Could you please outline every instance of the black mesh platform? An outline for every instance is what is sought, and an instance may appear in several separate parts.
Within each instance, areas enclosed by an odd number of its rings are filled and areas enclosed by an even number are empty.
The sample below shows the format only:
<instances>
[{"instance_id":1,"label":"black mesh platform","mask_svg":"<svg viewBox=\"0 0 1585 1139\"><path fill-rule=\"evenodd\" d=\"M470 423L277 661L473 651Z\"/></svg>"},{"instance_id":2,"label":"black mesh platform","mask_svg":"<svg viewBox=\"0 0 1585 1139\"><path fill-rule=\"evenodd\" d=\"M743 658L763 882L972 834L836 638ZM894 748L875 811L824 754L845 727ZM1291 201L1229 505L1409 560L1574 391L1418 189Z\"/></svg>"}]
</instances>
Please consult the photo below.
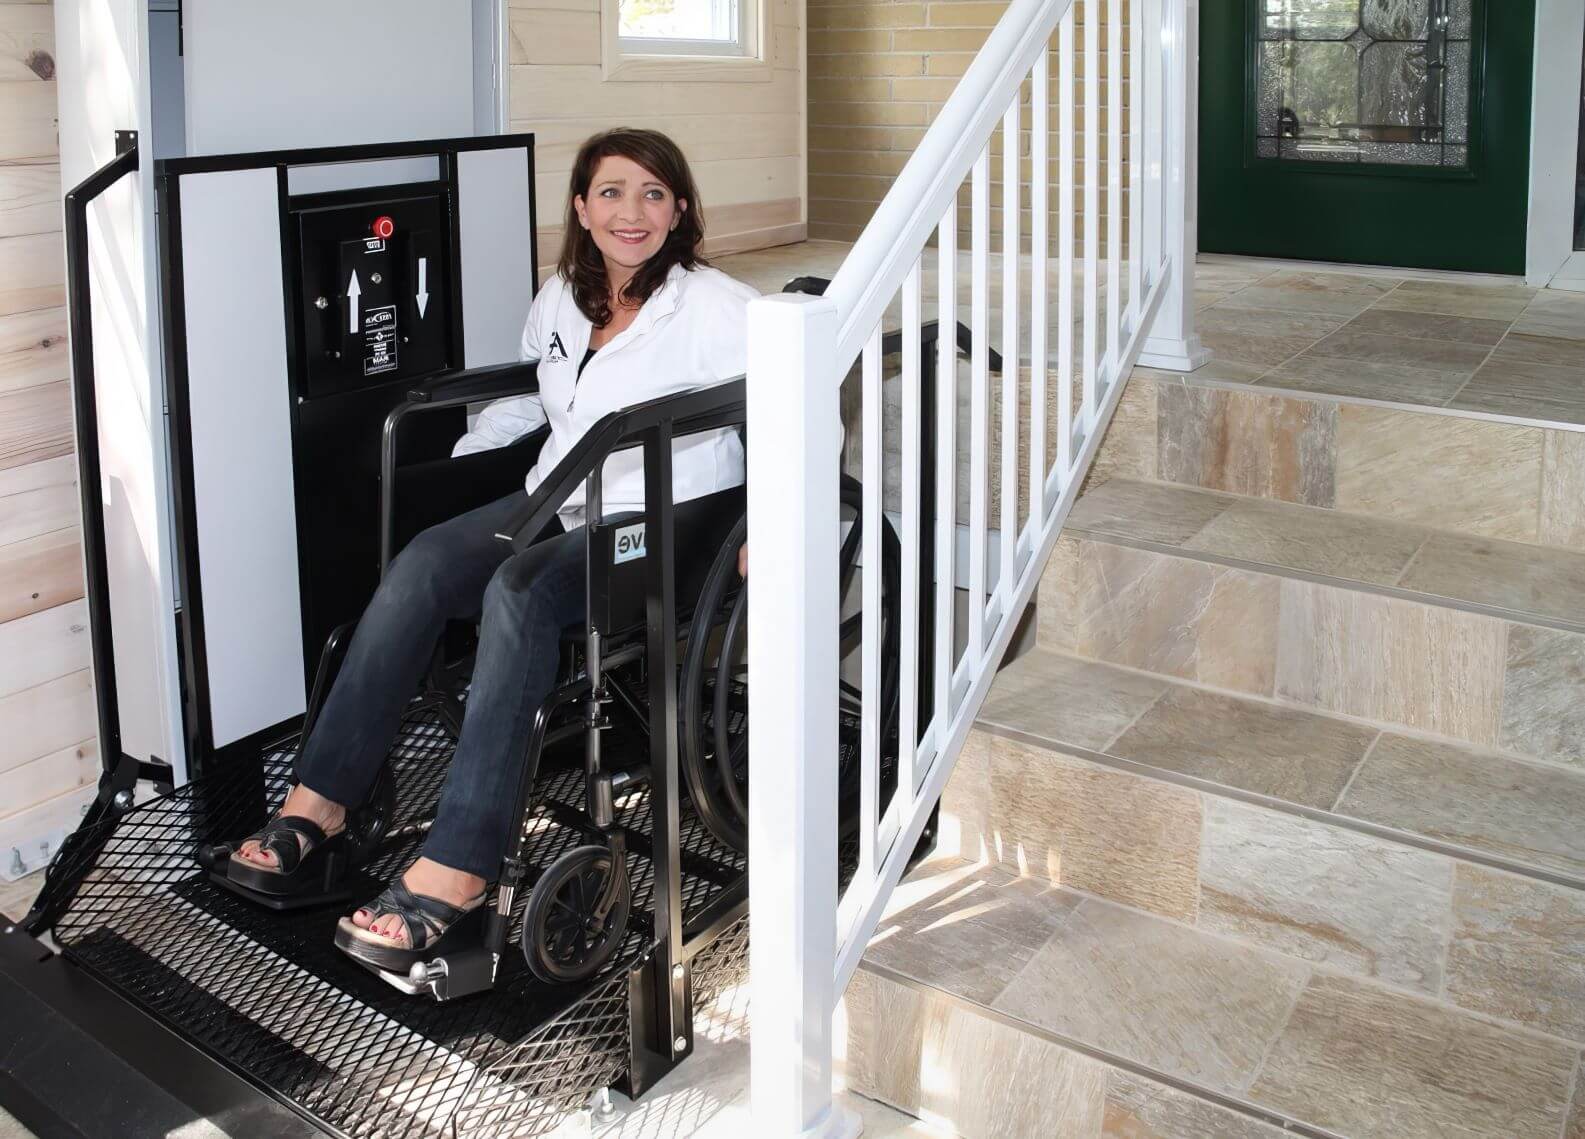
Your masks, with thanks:
<instances>
[{"instance_id":1,"label":"black mesh platform","mask_svg":"<svg viewBox=\"0 0 1585 1139\"><path fill-rule=\"evenodd\" d=\"M628 1057L628 969L649 951L654 873L650 857L651 803L646 791L619 800L617 822L627 835L635 905L626 943L604 974L577 988L547 986L532 977L517 950L515 928L496 991L445 1003L404 995L341 955L331 943L336 920L350 905L284 913L265 911L210 883L193 859L198 844L237 838L261 824L287 791L296 741L290 739L266 755L262 770L211 776L135 808L77 850L83 866L57 865L50 879L82 882L52 931L65 954L248 1079L283 1098L333 1132L357 1136L527 1136L545 1133L596 1090L620 1080ZM391 753L398 786L398 831L370 868L381 879L398 874L417 854L455 742L433 708L414 706ZM581 739L544 758L535 801L545 805L527 824L528 858L538 870L588 838L571 823L582 804ZM681 823L684 914L696 915L745 874L745 859L715 841L684 802ZM694 962L698 1002L737 982L746 968L747 920L730 928Z\"/></svg>"}]
</instances>

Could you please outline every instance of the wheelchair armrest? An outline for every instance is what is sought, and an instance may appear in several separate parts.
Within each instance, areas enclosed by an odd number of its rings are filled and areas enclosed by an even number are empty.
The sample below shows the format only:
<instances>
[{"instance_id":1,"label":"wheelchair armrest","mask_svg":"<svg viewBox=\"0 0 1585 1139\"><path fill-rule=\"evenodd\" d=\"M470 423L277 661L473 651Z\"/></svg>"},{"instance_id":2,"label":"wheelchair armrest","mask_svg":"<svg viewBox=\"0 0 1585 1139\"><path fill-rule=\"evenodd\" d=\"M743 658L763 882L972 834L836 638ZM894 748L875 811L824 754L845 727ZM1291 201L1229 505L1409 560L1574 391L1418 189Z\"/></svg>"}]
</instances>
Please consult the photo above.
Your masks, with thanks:
<instances>
[{"instance_id":1,"label":"wheelchair armrest","mask_svg":"<svg viewBox=\"0 0 1585 1139\"><path fill-rule=\"evenodd\" d=\"M793 278L784 287L784 292L811 295L823 295L830 283L829 279L810 276ZM963 355L972 355L972 330L960 320L957 324L957 348ZM932 320L921 324L921 346L926 348L938 340L938 321ZM888 355L901 351L901 330L895 330L882 337L882 353ZM1003 369L1002 355L994 349L989 349L989 372L1000 374Z\"/></svg>"},{"instance_id":2,"label":"wheelchair armrest","mask_svg":"<svg viewBox=\"0 0 1585 1139\"><path fill-rule=\"evenodd\" d=\"M382 575L393 557L398 427L409 414L443 409L538 392L537 363L511 363L502 365L441 373L409 389L406 400L391 410L384 423L381 440L380 525L380 551Z\"/></svg>"},{"instance_id":3,"label":"wheelchair armrest","mask_svg":"<svg viewBox=\"0 0 1585 1139\"><path fill-rule=\"evenodd\" d=\"M408 410L425 410L528 394L538 391L537 363L511 363L502 365L442 373L410 389L407 398Z\"/></svg>"}]
</instances>

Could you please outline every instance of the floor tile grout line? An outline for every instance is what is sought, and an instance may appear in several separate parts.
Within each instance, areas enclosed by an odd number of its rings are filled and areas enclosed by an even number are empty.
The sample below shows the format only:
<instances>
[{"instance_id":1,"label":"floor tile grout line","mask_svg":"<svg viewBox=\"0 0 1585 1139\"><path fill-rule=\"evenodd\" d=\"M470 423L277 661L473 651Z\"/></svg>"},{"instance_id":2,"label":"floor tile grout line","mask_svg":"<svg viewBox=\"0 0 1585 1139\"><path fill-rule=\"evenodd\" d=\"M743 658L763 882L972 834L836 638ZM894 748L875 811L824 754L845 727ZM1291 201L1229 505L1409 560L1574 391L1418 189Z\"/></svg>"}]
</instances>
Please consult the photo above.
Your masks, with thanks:
<instances>
[{"instance_id":1,"label":"floor tile grout line","mask_svg":"<svg viewBox=\"0 0 1585 1139\"><path fill-rule=\"evenodd\" d=\"M1341 805L1357 777L1387 732L1383 728L1371 741L1367 746L1359 761L1355 764L1343 786L1334 800L1330 812L1334 814L1342 814Z\"/></svg>"},{"instance_id":2,"label":"floor tile grout line","mask_svg":"<svg viewBox=\"0 0 1585 1139\"><path fill-rule=\"evenodd\" d=\"M1259 1060L1253 1069L1248 1083L1243 1090L1243 1094L1251 1099L1253 1090L1270 1059L1272 1053L1285 1034L1301 1001L1318 973L1314 963L1309 963L1310 967L1302 982L1297 988L1282 1019L1263 1049Z\"/></svg>"},{"instance_id":3,"label":"floor tile grout line","mask_svg":"<svg viewBox=\"0 0 1585 1139\"><path fill-rule=\"evenodd\" d=\"M1391 584L1403 588L1402 583L1422 553L1429 544L1434 534L1428 531Z\"/></svg>"},{"instance_id":4,"label":"floor tile grout line","mask_svg":"<svg viewBox=\"0 0 1585 1139\"><path fill-rule=\"evenodd\" d=\"M1110 754L1113 747L1130 731L1139 723L1141 719L1165 699L1172 691L1172 685L1164 683L1161 690L1150 702L1121 729L1108 740L1100 750L1105 753Z\"/></svg>"}]
</instances>

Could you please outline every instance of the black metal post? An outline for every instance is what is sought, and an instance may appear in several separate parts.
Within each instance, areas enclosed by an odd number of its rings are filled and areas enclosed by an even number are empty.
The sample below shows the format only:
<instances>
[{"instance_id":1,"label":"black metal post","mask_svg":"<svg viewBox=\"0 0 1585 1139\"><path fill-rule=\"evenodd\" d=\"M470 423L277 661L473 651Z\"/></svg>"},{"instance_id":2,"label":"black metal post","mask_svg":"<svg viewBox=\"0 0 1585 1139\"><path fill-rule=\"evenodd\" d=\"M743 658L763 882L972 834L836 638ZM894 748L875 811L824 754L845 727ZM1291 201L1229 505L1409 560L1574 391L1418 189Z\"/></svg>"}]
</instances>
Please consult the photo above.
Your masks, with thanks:
<instances>
[{"instance_id":1,"label":"black metal post","mask_svg":"<svg viewBox=\"0 0 1585 1139\"><path fill-rule=\"evenodd\" d=\"M119 155L68 192L64 199L68 316L73 401L82 513L82 539L85 567L85 587L90 618L92 660L101 762L106 775L116 772L123 758L114 658L98 428L92 324L92 295L89 256L88 206L123 177L139 169L139 152L135 132L118 132Z\"/></svg>"},{"instance_id":2,"label":"black metal post","mask_svg":"<svg viewBox=\"0 0 1585 1139\"><path fill-rule=\"evenodd\" d=\"M657 946L652 965L653 1048L676 1064L692 1049L691 976L683 950L679 797L680 791L677 692L677 639L675 601L675 549L672 462L673 421L668 417L645 433L644 446L647 568L646 583L647 666L649 697L654 880L653 903L654 935Z\"/></svg>"}]
</instances>

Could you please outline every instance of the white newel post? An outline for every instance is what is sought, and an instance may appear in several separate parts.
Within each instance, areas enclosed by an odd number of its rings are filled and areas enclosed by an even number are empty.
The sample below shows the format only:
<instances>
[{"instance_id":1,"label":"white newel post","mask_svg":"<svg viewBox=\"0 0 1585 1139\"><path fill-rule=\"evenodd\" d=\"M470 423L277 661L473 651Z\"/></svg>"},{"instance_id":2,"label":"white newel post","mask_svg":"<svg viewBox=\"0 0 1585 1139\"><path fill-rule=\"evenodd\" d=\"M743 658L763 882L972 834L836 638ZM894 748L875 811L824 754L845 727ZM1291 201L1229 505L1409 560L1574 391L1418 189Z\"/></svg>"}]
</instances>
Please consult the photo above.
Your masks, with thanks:
<instances>
[{"instance_id":1,"label":"white newel post","mask_svg":"<svg viewBox=\"0 0 1585 1139\"><path fill-rule=\"evenodd\" d=\"M750 599L749 607L750 841L751 1096L756 1139L842 1139L860 1134L857 1119L833 1108L831 1027L834 1004L837 897L838 587L840 406L833 356L838 334L837 307L827 298L784 295L757 299L748 306L747 484Z\"/></svg>"},{"instance_id":2,"label":"white newel post","mask_svg":"<svg viewBox=\"0 0 1585 1139\"><path fill-rule=\"evenodd\" d=\"M1159 11L1159 19L1145 23L1146 54L1160 47L1160 68L1151 60L1147 74L1162 74L1161 102L1146 94L1153 111L1160 107L1160 146L1161 163L1159 191L1153 184L1146 189L1161 194L1161 252L1172 265L1169 283L1138 361L1141 366L1184 372L1193 371L1211 359L1194 328L1194 270L1197 242L1198 6L1198 0L1160 0L1145 7ZM1152 247L1151 222L1147 221L1147 250ZM1154 140L1147 133L1147 147Z\"/></svg>"}]
</instances>

